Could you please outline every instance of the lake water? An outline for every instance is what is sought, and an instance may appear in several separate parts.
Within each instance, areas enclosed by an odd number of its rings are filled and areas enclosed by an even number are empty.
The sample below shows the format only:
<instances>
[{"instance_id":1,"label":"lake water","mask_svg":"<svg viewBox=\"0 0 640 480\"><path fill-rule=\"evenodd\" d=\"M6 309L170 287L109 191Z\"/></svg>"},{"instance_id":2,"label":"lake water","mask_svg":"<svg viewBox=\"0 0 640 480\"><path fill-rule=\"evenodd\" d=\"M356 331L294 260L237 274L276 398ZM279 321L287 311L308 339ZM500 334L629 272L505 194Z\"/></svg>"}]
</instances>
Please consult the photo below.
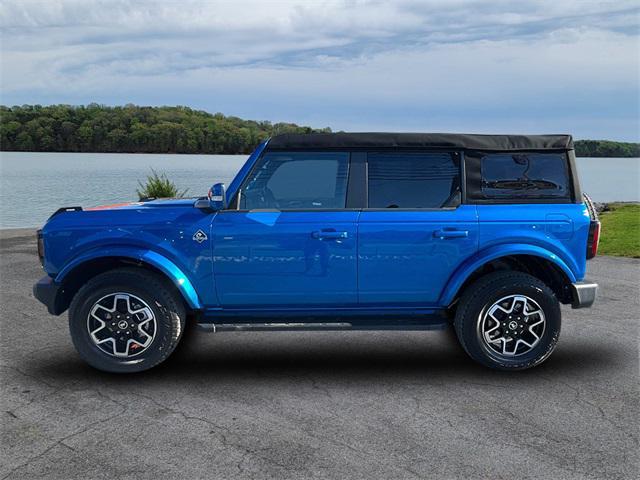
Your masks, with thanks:
<instances>
[{"instance_id":1,"label":"lake water","mask_svg":"<svg viewBox=\"0 0 640 480\"><path fill-rule=\"evenodd\" d=\"M137 200L138 179L144 182L152 167L159 172L164 172L181 189L189 188L187 196L201 196L206 194L210 185L216 182L224 182L228 185L246 159L247 155L192 155L48 153L0 152L0 228L34 227L42 225L51 213L61 206L91 206ZM640 201L640 158L578 158L578 167L583 189L599 202L620 201Z\"/></svg>"}]
</instances>

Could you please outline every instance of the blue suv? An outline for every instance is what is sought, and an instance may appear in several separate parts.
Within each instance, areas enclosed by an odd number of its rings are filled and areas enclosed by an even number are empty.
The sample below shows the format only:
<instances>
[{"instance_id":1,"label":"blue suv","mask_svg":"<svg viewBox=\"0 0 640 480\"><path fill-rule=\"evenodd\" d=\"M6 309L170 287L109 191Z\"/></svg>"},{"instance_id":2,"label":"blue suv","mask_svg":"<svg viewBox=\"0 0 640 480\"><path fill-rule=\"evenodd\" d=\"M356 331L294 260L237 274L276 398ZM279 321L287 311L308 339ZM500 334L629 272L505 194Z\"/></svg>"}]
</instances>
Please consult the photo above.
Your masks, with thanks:
<instances>
[{"instance_id":1,"label":"blue suv","mask_svg":"<svg viewBox=\"0 0 640 480\"><path fill-rule=\"evenodd\" d=\"M223 184L214 184L207 197L192 199L162 199L85 209L74 207L57 210L38 234L39 255L47 275L34 286L34 295L56 316L68 309L71 337L80 355L95 368L115 372L134 372L150 368L167 359L180 340L188 317L209 332L248 330L431 330L453 326L464 349L475 361L500 370L518 370L535 366L548 358L557 343L561 325L560 303L587 308L594 300L598 285L584 281L587 260L596 254L600 227L593 205L580 191L572 139L567 135L538 136L375 133L279 135L259 145L226 190Z\"/></svg>"}]
</instances>

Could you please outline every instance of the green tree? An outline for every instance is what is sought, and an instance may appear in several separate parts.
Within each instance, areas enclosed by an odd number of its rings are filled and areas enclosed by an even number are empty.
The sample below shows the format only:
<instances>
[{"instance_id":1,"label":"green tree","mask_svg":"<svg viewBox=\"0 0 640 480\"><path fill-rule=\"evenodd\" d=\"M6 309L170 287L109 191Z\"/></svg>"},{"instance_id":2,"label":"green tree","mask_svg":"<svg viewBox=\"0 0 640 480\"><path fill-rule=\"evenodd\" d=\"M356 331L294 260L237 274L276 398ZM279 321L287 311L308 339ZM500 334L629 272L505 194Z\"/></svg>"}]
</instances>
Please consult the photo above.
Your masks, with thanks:
<instances>
[{"instance_id":1,"label":"green tree","mask_svg":"<svg viewBox=\"0 0 640 480\"><path fill-rule=\"evenodd\" d=\"M38 105L0 106L0 149L7 151L50 151L184 153L231 154L250 153L258 143L271 136L283 133L331 132L330 128L314 128L291 123L247 120L218 113L213 114L183 106L169 107L148 107L129 104L124 106L112 107L92 103L85 106L57 105L44 106ZM577 156L640 157L640 144L595 140L580 140L575 142Z\"/></svg>"},{"instance_id":2,"label":"green tree","mask_svg":"<svg viewBox=\"0 0 640 480\"><path fill-rule=\"evenodd\" d=\"M29 133L22 131L17 136L15 144L16 146L16 150L23 151L36 151L35 144Z\"/></svg>"}]
</instances>

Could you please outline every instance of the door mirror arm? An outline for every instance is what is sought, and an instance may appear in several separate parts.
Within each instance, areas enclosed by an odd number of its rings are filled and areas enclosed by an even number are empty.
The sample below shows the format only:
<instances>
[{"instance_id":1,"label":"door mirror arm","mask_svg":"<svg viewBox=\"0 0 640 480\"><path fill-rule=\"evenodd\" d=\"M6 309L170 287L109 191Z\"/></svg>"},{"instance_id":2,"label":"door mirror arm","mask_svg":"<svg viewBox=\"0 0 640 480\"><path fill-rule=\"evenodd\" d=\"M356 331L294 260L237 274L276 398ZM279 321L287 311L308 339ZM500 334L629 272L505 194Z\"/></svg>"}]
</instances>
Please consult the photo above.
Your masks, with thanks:
<instances>
[{"instance_id":1,"label":"door mirror arm","mask_svg":"<svg viewBox=\"0 0 640 480\"><path fill-rule=\"evenodd\" d=\"M203 197L197 199L194 204L194 207L208 213L212 213L214 211L211 207L211 203L207 197Z\"/></svg>"}]
</instances>

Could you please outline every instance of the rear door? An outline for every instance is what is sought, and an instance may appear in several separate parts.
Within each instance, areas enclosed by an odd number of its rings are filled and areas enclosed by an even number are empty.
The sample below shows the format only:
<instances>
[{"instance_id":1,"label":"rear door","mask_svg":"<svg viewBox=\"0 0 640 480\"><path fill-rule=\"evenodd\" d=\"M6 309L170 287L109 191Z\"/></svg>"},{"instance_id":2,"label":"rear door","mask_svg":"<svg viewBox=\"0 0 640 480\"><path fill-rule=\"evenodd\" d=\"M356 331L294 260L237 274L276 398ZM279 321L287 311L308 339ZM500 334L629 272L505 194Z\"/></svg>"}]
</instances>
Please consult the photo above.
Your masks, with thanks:
<instances>
[{"instance_id":1,"label":"rear door","mask_svg":"<svg viewBox=\"0 0 640 480\"><path fill-rule=\"evenodd\" d=\"M478 220L475 206L461 204L462 192L461 158L458 152L368 152L367 157L367 207L359 217L358 262L359 304L363 305L406 306L435 306L450 276L462 262L478 250Z\"/></svg>"},{"instance_id":2,"label":"rear door","mask_svg":"<svg viewBox=\"0 0 640 480\"><path fill-rule=\"evenodd\" d=\"M239 209L222 211L216 216L213 227L214 246L213 254L217 296L221 306L225 308L272 308L348 306L357 304L356 222L359 211L346 209L350 154L346 152L272 152L264 154L242 185L235 203Z\"/></svg>"}]
</instances>

